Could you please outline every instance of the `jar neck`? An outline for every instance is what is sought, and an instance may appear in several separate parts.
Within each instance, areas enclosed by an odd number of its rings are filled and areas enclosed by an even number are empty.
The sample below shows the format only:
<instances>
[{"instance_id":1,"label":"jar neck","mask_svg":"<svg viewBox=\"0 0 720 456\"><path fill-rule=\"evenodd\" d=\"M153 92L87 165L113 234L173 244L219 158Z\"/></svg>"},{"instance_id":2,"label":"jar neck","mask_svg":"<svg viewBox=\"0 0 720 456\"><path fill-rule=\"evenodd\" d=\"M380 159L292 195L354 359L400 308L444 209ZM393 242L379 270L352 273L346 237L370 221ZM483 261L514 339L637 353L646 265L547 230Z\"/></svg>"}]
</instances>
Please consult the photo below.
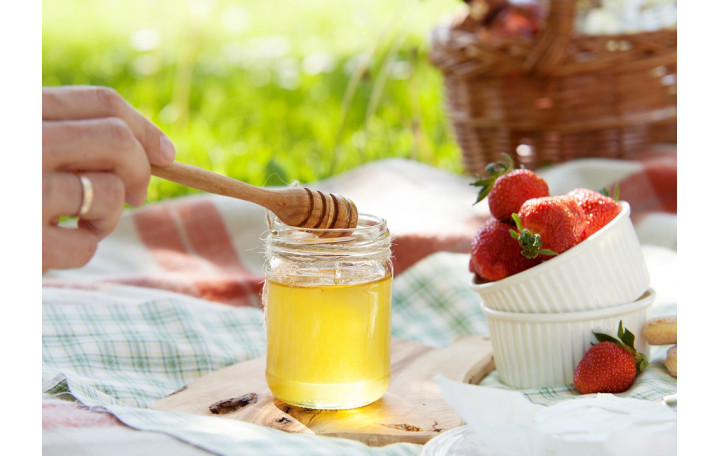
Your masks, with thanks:
<instances>
[{"instance_id":1,"label":"jar neck","mask_svg":"<svg viewBox=\"0 0 720 456\"><path fill-rule=\"evenodd\" d=\"M353 230L343 230L342 235L335 237L320 237L327 230L298 228L284 224L275 217L269 219L269 229L266 239L266 256L277 256L311 262L333 259L343 259L348 261L359 260L370 260L385 261L389 260L390 254L391 237L385 219L367 214L360 214L358 218L358 226Z\"/></svg>"}]
</instances>

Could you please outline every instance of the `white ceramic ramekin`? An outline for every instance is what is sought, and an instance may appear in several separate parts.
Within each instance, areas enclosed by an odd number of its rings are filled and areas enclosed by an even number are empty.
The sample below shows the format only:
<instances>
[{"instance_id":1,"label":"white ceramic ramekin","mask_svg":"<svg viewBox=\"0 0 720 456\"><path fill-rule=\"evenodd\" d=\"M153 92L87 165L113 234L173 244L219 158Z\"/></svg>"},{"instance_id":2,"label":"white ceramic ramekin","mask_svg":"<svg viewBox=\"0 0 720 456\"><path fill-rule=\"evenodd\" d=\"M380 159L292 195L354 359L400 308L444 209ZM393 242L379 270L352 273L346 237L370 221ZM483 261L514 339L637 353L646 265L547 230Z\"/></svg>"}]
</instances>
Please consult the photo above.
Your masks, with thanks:
<instances>
[{"instance_id":1,"label":"white ceramic ramekin","mask_svg":"<svg viewBox=\"0 0 720 456\"><path fill-rule=\"evenodd\" d=\"M527 270L498 281L479 284L471 283L470 287L481 296L486 308L511 312L549 313L582 311L611 307L630 302L641 296L649 286L650 278L635 230L630 219L630 205L621 201L622 212L604 227L582 242L561 254Z\"/></svg>"},{"instance_id":2,"label":"white ceramic ramekin","mask_svg":"<svg viewBox=\"0 0 720 456\"><path fill-rule=\"evenodd\" d=\"M504 312L490 309L483 305L482 309L488 322L496 368L501 381L511 387L521 389L550 385L573 383L574 370L585 353L593 343L598 342L592 331L600 332L617 337L618 323L622 321L624 327L636 335L635 348L642 353L648 355L648 346L642 335L642 328L646 324L656 292L650 287L640 298L630 303L608 308L581 312L557 313L524 313Z\"/></svg>"}]
</instances>

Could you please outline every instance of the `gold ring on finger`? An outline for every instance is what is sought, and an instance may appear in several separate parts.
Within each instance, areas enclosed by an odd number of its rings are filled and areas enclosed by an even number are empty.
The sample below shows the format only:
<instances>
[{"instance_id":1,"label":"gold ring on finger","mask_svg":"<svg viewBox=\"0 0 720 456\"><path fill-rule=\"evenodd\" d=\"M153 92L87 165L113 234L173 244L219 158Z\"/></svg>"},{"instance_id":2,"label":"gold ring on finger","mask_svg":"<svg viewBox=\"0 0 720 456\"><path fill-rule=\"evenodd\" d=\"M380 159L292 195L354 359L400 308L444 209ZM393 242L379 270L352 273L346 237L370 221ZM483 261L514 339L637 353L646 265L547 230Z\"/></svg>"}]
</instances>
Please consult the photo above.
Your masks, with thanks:
<instances>
[{"instance_id":1,"label":"gold ring on finger","mask_svg":"<svg viewBox=\"0 0 720 456\"><path fill-rule=\"evenodd\" d=\"M80 173L76 173L79 179L82 187L82 200L78 214L79 217L82 217L88 214L92 205L94 197L94 192L91 180L86 176Z\"/></svg>"}]
</instances>

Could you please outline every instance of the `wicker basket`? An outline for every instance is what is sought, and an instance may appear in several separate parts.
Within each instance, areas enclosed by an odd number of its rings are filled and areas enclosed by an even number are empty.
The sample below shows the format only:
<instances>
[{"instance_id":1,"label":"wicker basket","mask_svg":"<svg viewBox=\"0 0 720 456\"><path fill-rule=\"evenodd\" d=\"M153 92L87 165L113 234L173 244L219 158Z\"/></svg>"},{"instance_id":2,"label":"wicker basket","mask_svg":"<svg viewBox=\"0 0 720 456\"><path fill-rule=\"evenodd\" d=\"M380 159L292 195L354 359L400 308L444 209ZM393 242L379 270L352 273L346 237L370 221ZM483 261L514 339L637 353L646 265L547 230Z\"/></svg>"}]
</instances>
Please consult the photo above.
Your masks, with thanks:
<instances>
[{"instance_id":1,"label":"wicker basket","mask_svg":"<svg viewBox=\"0 0 720 456\"><path fill-rule=\"evenodd\" d=\"M676 137L676 103L677 31L673 29L632 34L593 36L579 34L574 32L575 1L552 0L542 30L536 40L523 37L482 40L477 33L443 27L434 28L432 35L430 61L443 72L447 112L457 141L462 150L464 166L468 173L481 173L489 162L500 160L503 151L530 169L578 158L592 157L631 158L645 151L649 145L658 142L674 142Z\"/></svg>"}]
</instances>

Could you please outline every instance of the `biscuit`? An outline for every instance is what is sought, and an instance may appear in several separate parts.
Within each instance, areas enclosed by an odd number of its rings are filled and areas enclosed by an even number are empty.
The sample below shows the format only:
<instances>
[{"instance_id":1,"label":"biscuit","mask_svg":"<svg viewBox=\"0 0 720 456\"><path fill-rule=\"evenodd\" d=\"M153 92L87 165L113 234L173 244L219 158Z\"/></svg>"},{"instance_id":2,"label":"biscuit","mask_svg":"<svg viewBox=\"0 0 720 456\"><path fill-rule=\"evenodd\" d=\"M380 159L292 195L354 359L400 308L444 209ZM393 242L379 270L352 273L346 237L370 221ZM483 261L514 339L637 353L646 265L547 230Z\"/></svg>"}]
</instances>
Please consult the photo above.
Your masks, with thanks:
<instances>
[{"instance_id":1,"label":"biscuit","mask_svg":"<svg viewBox=\"0 0 720 456\"><path fill-rule=\"evenodd\" d=\"M643 329L642 333L646 341L651 345L662 345L677 344L677 316L668 316L666 317L660 317L649 320Z\"/></svg>"},{"instance_id":2,"label":"biscuit","mask_svg":"<svg viewBox=\"0 0 720 456\"><path fill-rule=\"evenodd\" d=\"M673 346L669 348L666 356L665 365L669 372L673 377L677 377L677 345L673 345Z\"/></svg>"}]
</instances>

